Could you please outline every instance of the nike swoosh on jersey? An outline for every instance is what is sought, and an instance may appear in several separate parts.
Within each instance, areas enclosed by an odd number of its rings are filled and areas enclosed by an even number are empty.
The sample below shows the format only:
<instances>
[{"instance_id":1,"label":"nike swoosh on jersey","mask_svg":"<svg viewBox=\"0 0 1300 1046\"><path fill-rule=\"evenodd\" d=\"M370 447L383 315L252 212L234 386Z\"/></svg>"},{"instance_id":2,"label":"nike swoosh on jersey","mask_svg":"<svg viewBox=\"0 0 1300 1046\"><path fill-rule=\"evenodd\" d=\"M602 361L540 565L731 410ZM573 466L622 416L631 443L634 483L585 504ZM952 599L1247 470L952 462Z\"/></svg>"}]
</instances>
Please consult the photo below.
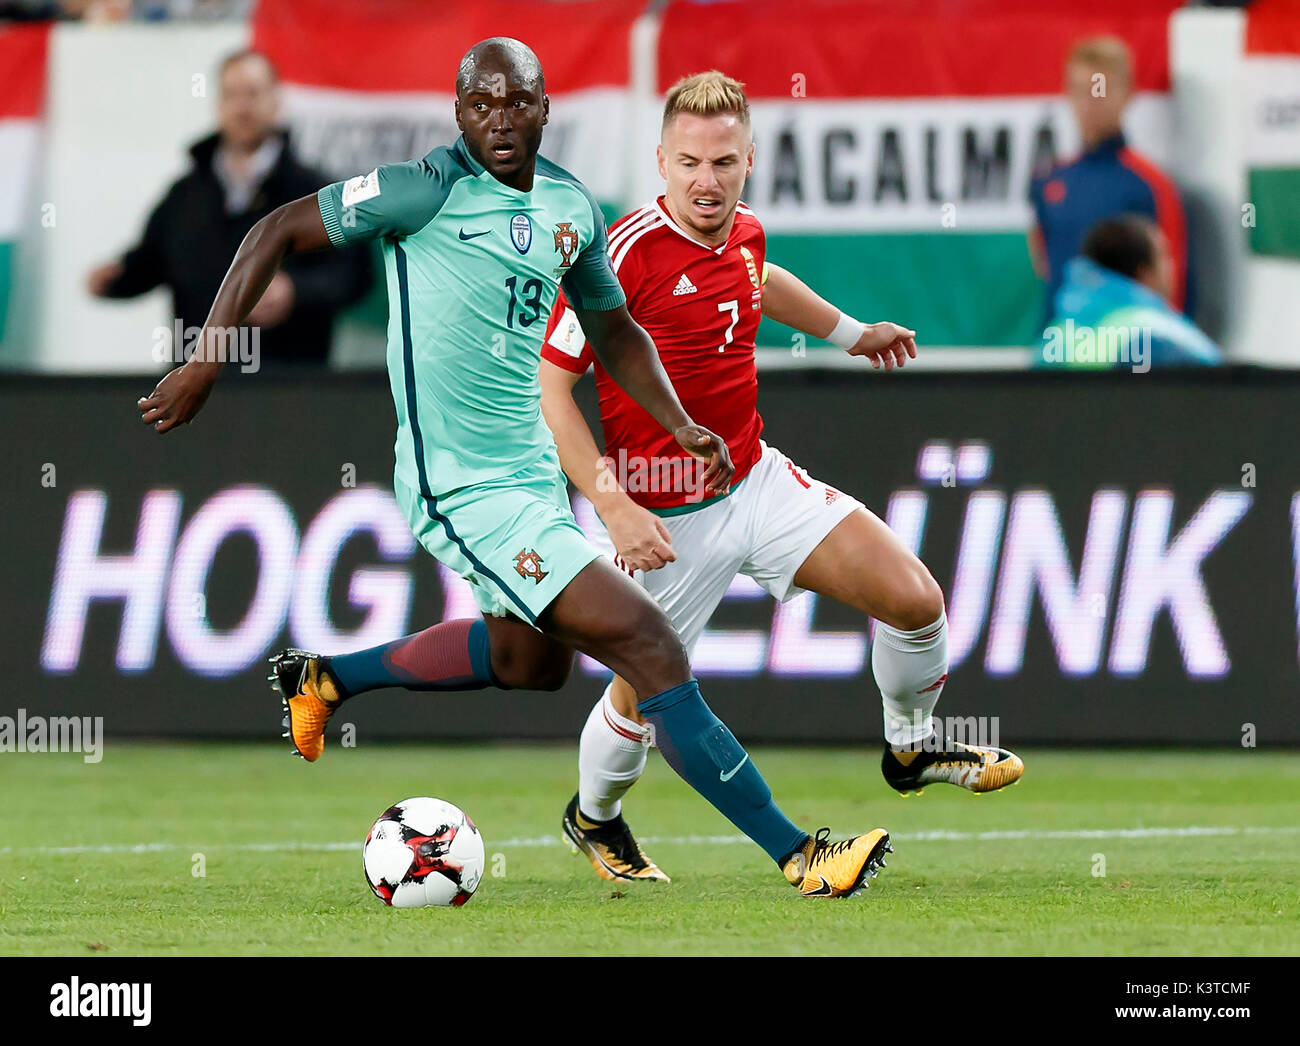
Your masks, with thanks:
<instances>
[{"instance_id":1,"label":"nike swoosh on jersey","mask_svg":"<svg viewBox=\"0 0 1300 1046\"><path fill-rule=\"evenodd\" d=\"M720 781L727 782L732 779L735 775L749 759L748 752L744 757L730 772L720 772Z\"/></svg>"},{"instance_id":2,"label":"nike swoosh on jersey","mask_svg":"<svg viewBox=\"0 0 1300 1046\"><path fill-rule=\"evenodd\" d=\"M486 230L467 234L462 227L459 232L459 239L465 241L489 234L491 230Z\"/></svg>"}]
</instances>

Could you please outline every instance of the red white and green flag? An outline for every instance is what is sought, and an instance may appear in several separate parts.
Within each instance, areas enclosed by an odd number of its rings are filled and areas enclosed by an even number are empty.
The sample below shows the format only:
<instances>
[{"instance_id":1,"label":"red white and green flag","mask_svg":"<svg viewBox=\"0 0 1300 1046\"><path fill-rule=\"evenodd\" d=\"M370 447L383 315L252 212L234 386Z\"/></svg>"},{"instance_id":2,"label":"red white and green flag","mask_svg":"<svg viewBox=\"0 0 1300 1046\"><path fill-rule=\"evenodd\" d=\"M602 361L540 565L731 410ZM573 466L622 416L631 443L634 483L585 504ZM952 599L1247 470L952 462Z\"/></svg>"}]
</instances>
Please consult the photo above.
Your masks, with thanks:
<instances>
[{"instance_id":1,"label":"red white and green flag","mask_svg":"<svg viewBox=\"0 0 1300 1046\"><path fill-rule=\"evenodd\" d=\"M345 5L332 0L261 0L254 17L253 45L270 55L281 73L287 117L300 155L333 176L344 177L371 170L379 163L407 161L455 140L454 83L460 57L477 41L500 34L527 41L542 61L553 111L544 135L543 154L580 177L612 213L626 194L627 167L624 132L630 118L630 35L640 7L617 0L554 0L545 4L485 0L472 4L441 4L418 0L372 0Z\"/></svg>"},{"instance_id":2,"label":"red white and green flag","mask_svg":"<svg viewBox=\"0 0 1300 1046\"><path fill-rule=\"evenodd\" d=\"M37 174L44 102L49 32L48 24L0 26L0 142L0 266L0 342L4 341L13 275L16 270L20 237L33 225L34 191Z\"/></svg>"},{"instance_id":3,"label":"red white and green flag","mask_svg":"<svg viewBox=\"0 0 1300 1046\"><path fill-rule=\"evenodd\" d=\"M453 80L458 59L473 42L491 35L511 35L530 43L543 62L553 109L542 152L584 180L612 215L662 192L655 164L658 99L679 76L715 67L748 83L758 155L746 197L770 231L769 255L807 278L824 294L861 317L892 317L924 325L927 344L1010 346L1031 343L1041 311L1041 290L1032 272L1024 235L1032 219L1026 195L1035 165L1076 151L1077 135L1062 96L1063 63L1071 44L1087 36L1110 33L1126 39L1137 56L1137 94L1126 121L1131 143L1160 165L1170 157L1168 17L1180 0L1094 0L1084 7L1044 5L1033 0L972 0L941 16L887 0L752 0L706 3L675 1L642 18L646 5L618 0L485 1L474 5L443 5L414 0L372 0L345 6L326 0L262 0L255 15L253 40L282 70L289 121L303 156L339 178L418 156L455 138Z\"/></svg>"},{"instance_id":4,"label":"red white and green flag","mask_svg":"<svg viewBox=\"0 0 1300 1046\"><path fill-rule=\"evenodd\" d=\"M1248 224L1251 249L1261 254L1300 258L1300 2L1293 0L1259 0L1247 11L1243 68L1243 93L1248 199L1254 211Z\"/></svg>"},{"instance_id":5,"label":"red white and green flag","mask_svg":"<svg viewBox=\"0 0 1300 1046\"><path fill-rule=\"evenodd\" d=\"M1027 196L1035 165L1077 152L1078 136L1062 95L1064 61L1074 42L1103 33L1123 38L1136 56L1136 95L1125 120L1131 145L1165 166L1171 138L1167 19L1179 0L1099 0L1074 6L1015 0L975 0L936 14L932 5L906 5L884 0L809 0L799 3L752 0L707 4L673 3L665 11L659 37L657 83L660 98L679 76L714 67L747 83L756 143L755 169L745 196L769 231L769 258L798 272L827 297L865 319L887 317L918 326L928 344L989 346L1030 344L1041 315L1041 289L1033 274L1024 236L1033 219ZM646 196L657 185L653 164L637 166L639 193Z\"/></svg>"}]
</instances>

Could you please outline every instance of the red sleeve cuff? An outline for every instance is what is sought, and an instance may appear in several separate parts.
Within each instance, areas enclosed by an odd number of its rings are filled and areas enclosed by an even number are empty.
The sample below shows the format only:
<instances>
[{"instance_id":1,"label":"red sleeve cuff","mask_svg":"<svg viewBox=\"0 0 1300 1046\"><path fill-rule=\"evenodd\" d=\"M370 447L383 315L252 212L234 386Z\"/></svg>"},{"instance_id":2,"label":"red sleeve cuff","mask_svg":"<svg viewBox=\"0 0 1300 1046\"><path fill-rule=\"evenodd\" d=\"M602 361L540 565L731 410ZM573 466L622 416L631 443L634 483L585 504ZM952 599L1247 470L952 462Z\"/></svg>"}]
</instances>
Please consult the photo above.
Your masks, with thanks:
<instances>
[{"instance_id":1,"label":"red sleeve cuff","mask_svg":"<svg viewBox=\"0 0 1300 1046\"><path fill-rule=\"evenodd\" d=\"M549 344L543 344L541 354L543 359L561 368L577 374L583 374L589 367L591 363L588 352L585 348L581 356L576 358L568 353Z\"/></svg>"}]
</instances>

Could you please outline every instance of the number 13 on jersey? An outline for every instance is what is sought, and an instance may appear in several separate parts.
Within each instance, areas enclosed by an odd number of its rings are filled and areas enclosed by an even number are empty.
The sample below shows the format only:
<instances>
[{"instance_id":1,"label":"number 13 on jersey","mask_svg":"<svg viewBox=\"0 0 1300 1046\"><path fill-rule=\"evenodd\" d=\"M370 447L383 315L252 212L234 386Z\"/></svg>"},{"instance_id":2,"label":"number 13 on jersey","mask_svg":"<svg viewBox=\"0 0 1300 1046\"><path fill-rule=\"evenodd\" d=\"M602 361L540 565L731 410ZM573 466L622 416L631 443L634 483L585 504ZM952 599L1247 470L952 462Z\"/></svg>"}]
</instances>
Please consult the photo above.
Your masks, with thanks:
<instances>
[{"instance_id":1,"label":"number 13 on jersey","mask_svg":"<svg viewBox=\"0 0 1300 1046\"><path fill-rule=\"evenodd\" d=\"M519 327L528 328L539 318L542 293L542 280L535 278L530 278L523 283L517 294L516 287L518 276L511 276L504 282L509 291L509 299L507 315L507 326L513 330L516 326L515 322L517 318Z\"/></svg>"}]
</instances>

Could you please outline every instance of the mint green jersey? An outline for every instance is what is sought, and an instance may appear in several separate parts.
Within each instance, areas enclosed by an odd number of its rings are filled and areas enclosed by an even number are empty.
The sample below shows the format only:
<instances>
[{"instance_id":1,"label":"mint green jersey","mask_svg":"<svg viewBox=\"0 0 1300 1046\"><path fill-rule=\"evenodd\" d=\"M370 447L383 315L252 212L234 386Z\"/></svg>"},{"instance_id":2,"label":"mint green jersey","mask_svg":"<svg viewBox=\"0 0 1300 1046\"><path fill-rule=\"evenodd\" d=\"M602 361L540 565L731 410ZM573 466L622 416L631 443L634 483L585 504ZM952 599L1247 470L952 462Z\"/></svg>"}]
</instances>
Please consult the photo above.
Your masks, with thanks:
<instances>
[{"instance_id":1,"label":"mint green jersey","mask_svg":"<svg viewBox=\"0 0 1300 1046\"><path fill-rule=\"evenodd\" d=\"M532 190L525 193L502 184L471 157L462 136L451 146L435 148L423 160L382 166L364 176L326 186L318 194L320 213L331 241L338 246L379 238L383 247L389 302L387 363L397 418L395 478L429 499L471 485L516 474L552 451L555 444L540 411L539 356L547 320L561 284L575 308L604 311L619 307L626 300L606 254L606 229L596 202L576 177L538 156Z\"/></svg>"}]
</instances>

